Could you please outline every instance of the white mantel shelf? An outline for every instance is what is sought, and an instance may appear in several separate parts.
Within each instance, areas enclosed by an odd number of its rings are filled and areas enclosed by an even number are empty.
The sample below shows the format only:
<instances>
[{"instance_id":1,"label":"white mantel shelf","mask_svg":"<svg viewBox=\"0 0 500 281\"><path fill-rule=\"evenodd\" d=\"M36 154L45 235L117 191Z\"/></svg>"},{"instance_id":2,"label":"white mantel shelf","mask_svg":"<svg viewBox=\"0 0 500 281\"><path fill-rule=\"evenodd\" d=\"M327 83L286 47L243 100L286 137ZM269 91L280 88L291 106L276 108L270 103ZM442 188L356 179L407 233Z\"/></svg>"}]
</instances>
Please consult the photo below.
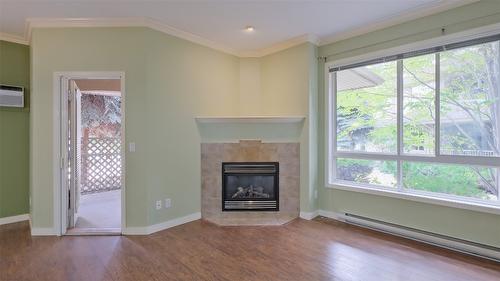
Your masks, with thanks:
<instances>
[{"instance_id":1,"label":"white mantel shelf","mask_svg":"<svg viewBox=\"0 0 500 281\"><path fill-rule=\"evenodd\" d=\"M223 116L219 117L195 117L195 120L200 123L238 123L242 124L249 123L279 123L284 124L289 123L287 124L299 123L306 119L304 116Z\"/></svg>"}]
</instances>

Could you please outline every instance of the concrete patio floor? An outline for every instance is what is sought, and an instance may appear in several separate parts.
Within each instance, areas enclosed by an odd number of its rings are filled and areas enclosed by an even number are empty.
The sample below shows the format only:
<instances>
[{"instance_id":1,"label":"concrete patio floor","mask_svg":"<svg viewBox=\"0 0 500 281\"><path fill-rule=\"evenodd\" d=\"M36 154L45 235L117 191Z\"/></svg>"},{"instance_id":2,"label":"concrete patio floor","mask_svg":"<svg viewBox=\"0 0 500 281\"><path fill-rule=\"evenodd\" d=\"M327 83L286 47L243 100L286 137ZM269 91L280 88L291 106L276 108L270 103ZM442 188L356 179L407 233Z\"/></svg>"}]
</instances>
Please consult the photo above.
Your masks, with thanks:
<instances>
[{"instance_id":1,"label":"concrete patio floor","mask_svg":"<svg viewBox=\"0 0 500 281\"><path fill-rule=\"evenodd\" d=\"M81 196L76 225L76 229L121 229L121 190L115 190L111 191L85 195Z\"/></svg>"}]
</instances>

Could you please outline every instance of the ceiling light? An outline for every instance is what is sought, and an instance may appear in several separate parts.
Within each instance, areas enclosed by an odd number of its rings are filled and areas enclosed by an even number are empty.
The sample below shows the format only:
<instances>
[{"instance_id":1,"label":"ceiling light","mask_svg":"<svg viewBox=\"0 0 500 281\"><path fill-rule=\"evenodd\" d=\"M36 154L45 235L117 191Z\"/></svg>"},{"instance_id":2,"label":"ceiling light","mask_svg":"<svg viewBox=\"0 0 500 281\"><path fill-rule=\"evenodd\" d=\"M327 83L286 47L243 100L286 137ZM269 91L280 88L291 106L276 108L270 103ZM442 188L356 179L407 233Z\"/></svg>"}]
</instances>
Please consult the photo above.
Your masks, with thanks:
<instances>
[{"instance_id":1,"label":"ceiling light","mask_svg":"<svg viewBox=\"0 0 500 281\"><path fill-rule=\"evenodd\" d=\"M246 26L245 29L245 31L250 32L252 32L256 29L252 26Z\"/></svg>"}]
</instances>

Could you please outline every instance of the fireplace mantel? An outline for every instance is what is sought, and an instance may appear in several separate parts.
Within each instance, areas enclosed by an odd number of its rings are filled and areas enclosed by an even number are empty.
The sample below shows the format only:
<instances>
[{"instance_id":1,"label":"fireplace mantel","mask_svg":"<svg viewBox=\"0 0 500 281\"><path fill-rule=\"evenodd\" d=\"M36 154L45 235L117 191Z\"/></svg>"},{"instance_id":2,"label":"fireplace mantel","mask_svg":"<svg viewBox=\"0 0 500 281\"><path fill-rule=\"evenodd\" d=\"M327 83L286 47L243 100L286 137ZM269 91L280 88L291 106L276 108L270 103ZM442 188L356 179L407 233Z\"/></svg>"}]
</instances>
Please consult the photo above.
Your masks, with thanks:
<instances>
[{"instance_id":1,"label":"fireplace mantel","mask_svg":"<svg viewBox=\"0 0 500 281\"><path fill-rule=\"evenodd\" d=\"M195 120L200 123L224 123L243 124L248 123L252 124L265 123L276 123L287 124L300 123L305 120L305 116L222 116L208 117L202 116L204 117L195 117Z\"/></svg>"}]
</instances>

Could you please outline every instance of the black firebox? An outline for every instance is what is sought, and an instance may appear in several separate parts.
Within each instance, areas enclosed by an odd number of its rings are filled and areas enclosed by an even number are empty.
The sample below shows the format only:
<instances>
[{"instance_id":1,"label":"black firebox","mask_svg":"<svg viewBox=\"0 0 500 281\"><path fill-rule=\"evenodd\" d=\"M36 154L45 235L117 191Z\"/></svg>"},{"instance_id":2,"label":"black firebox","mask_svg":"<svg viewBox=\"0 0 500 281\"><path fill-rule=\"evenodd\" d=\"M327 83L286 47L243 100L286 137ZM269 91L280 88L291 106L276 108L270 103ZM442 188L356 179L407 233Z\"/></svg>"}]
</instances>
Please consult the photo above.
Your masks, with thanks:
<instances>
[{"instance_id":1,"label":"black firebox","mask_svg":"<svg viewBox=\"0 0 500 281\"><path fill-rule=\"evenodd\" d=\"M222 211L279 211L279 163L275 162L228 162L222 164Z\"/></svg>"}]
</instances>

